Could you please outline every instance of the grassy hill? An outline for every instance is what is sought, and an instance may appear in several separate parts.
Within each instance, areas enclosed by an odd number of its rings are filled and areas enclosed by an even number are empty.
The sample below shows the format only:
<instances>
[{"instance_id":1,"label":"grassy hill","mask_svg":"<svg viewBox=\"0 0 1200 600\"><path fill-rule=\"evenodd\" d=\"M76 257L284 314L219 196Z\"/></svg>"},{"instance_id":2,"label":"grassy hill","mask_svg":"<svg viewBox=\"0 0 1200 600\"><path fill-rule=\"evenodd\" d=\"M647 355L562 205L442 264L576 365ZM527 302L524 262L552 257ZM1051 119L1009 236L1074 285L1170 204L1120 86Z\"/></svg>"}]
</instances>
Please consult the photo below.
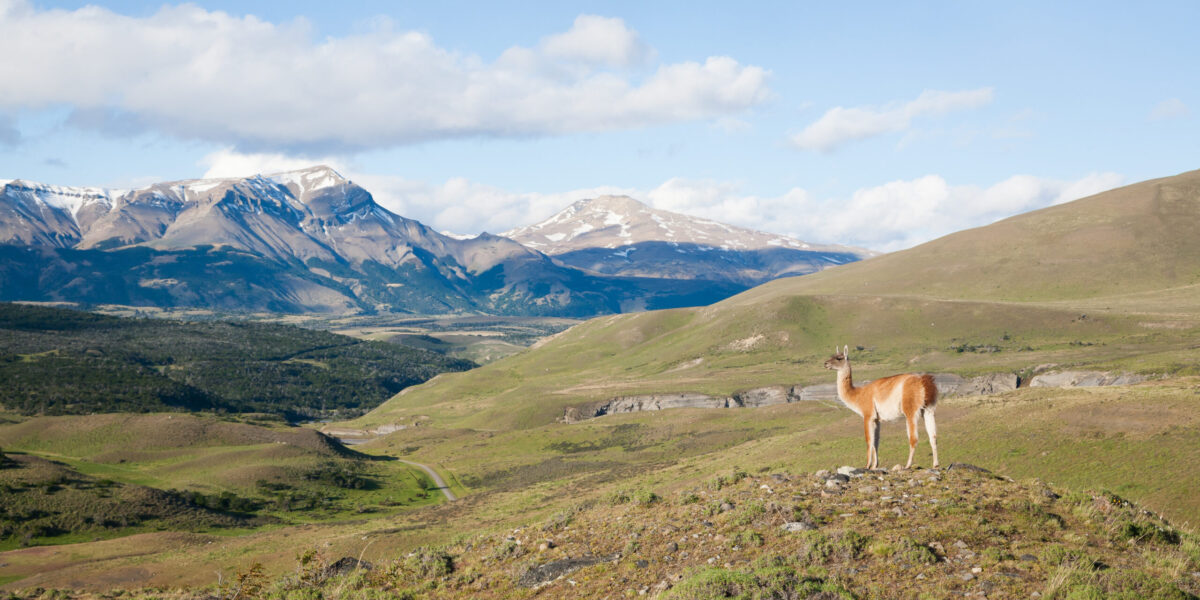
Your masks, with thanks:
<instances>
[{"instance_id":1,"label":"grassy hill","mask_svg":"<svg viewBox=\"0 0 1200 600\"><path fill-rule=\"evenodd\" d=\"M1194 597L1200 568L1193 528L1200 522L1200 476L1184 465L1200 464L1200 347L1200 285L1195 280L1199 241L1165 225L1155 241L1148 233L1167 207L1200 207L1200 190L1188 186L1195 173L1116 190L897 253L802 278L776 281L708 307L595 318L523 352L464 373L447 373L401 392L368 414L336 428L404 427L355 449L379 457L402 457L436 467L463 500L413 510L364 512L344 519L297 522L220 540L151 534L50 550L30 549L0 554L5 589L176 586L211 589L220 580L252 585L241 596L300 594L295 583L304 575L322 596L398 594L462 597L529 597L540 593L518 583L535 566L585 555L616 558L582 567L540 594L592 597L659 593L665 598L786 596L937 598L947 591L1002 597ZM938 410L942 461L979 464L1017 482L965 470L942 471L932 482L919 473L881 474L829 489L813 472L864 460L861 419L837 403L806 402L751 409L690 409L611 415L574 424L560 422L566 408L622 395L688 391L723 394L764 386L833 382L820 365L836 344L849 344L858 380L906 370L974 374L1076 368L1138 372L1157 376L1143 385L1072 389L1024 388L994 396L943 399ZM378 567L365 576L332 577L317 568L344 557L365 559ZM884 424L880 454L886 465L908 454L901 426ZM816 530L783 533L780 520L808 517ZM1097 242L1109 232L1123 252L1152 254L1132 258ZM1006 239L1023 245L1007 255L1017 266L1003 270ZM84 444L79 455L104 455L104 445ZM1175 276L1149 267L1172 261ZM928 448L922 441L917 464L928 465ZM929 275L912 288L913 273ZM151 474L154 459L137 466Z\"/></svg>"},{"instance_id":2,"label":"grassy hill","mask_svg":"<svg viewBox=\"0 0 1200 600\"><path fill-rule=\"evenodd\" d=\"M23 454L15 454L0 472L0 550L40 544L52 541L59 543L85 541L156 530L210 530L234 528L246 529L271 523L274 519L250 515L227 504L224 510L209 507L187 495L86 475L60 462Z\"/></svg>"},{"instance_id":3,"label":"grassy hill","mask_svg":"<svg viewBox=\"0 0 1200 600\"><path fill-rule=\"evenodd\" d=\"M1200 170L1169 177L1142 182L1058 206L1022 214L988 226L958 232L908 250L885 255L857 264L778 284L794 293L900 294L983 300L1038 301L1080 299L1183 288L1200 284L1200 245L1195 234L1200 228Z\"/></svg>"},{"instance_id":4,"label":"grassy hill","mask_svg":"<svg viewBox=\"0 0 1200 600\"><path fill-rule=\"evenodd\" d=\"M944 598L954 594L1023 599L1036 592L1046 598L1195 598L1200 584L1188 571L1200 565L1200 542L1112 494L1057 491L1035 481L1018 483L962 464L943 472L869 473L832 486L825 476L808 474L725 472L666 497L647 489L616 493L596 502L577 506L508 533L469 536L443 549L424 548L374 568L340 577L311 578L324 595L387 593L429 598L630 597L649 594L661 599L764 598ZM294 578L263 579L259 598L306 587ZM312 574L316 569L302 566L300 572Z\"/></svg>"},{"instance_id":5,"label":"grassy hill","mask_svg":"<svg viewBox=\"0 0 1200 600\"><path fill-rule=\"evenodd\" d=\"M919 247L798 278L780 279L708 307L597 318L567 331L531 351L461 375L445 376L405 391L355 423L360 425L423 421L438 427L505 428L539 426L562 416L563 408L613 396L639 393L689 391L724 394L758 386L832 381L819 365L836 344L862 348L854 353L857 376L868 379L900 370L975 374L993 371L1023 372L1044 364L1165 374L1196 374L1194 340L1200 320L1200 231L1200 171L1141 183L942 238Z\"/></svg>"},{"instance_id":6,"label":"grassy hill","mask_svg":"<svg viewBox=\"0 0 1200 600\"><path fill-rule=\"evenodd\" d=\"M83 416L43 417L0 426L0 444L15 464L0 474L0 498L8 509L0 515L0 549L126 536L147 531L208 531L218 527L252 528L270 524L323 522L377 513L386 514L440 500L426 474L401 462L376 460L349 450L312 429L257 425L184 414L107 414Z\"/></svg>"},{"instance_id":7,"label":"grassy hill","mask_svg":"<svg viewBox=\"0 0 1200 600\"><path fill-rule=\"evenodd\" d=\"M263 412L295 418L343 411L352 414L370 409L395 392L445 371L468 369L472 363L420 350L283 325L263 323L227 322L187 323L161 320L119 318L63 309L0 303L0 403L0 407L26 414L83 414L97 412L137 412L171 410L201 410L231 412Z\"/></svg>"}]
</instances>

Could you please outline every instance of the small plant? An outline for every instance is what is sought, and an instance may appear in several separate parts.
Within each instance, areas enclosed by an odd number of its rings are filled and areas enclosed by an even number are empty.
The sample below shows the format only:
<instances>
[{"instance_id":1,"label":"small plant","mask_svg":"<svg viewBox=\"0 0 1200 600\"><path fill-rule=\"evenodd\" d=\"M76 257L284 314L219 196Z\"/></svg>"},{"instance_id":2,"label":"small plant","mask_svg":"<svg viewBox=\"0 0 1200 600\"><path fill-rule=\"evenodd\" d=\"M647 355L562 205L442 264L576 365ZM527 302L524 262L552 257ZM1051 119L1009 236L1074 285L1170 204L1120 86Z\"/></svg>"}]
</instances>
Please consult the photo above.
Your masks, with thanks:
<instances>
[{"instance_id":1,"label":"small plant","mask_svg":"<svg viewBox=\"0 0 1200 600\"><path fill-rule=\"evenodd\" d=\"M262 564L255 562L245 571L238 572L235 576L229 587L220 591L219 596L224 600L255 600L262 594L266 581Z\"/></svg>"},{"instance_id":2,"label":"small plant","mask_svg":"<svg viewBox=\"0 0 1200 600\"><path fill-rule=\"evenodd\" d=\"M751 547L762 547L765 543L765 538L758 532L750 530L746 530L737 532L730 540L730 545L744 548Z\"/></svg>"},{"instance_id":3,"label":"small plant","mask_svg":"<svg viewBox=\"0 0 1200 600\"><path fill-rule=\"evenodd\" d=\"M455 566L453 557L444 550L422 547L411 553L403 560L404 569L408 572L418 581L433 579L443 577L454 572Z\"/></svg>"},{"instance_id":4,"label":"small plant","mask_svg":"<svg viewBox=\"0 0 1200 600\"><path fill-rule=\"evenodd\" d=\"M892 556L896 553L897 549L895 545L889 542L883 541L878 541L870 545L867 550L870 555L881 558L887 558Z\"/></svg>"},{"instance_id":5,"label":"small plant","mask_svg":"<svg viewBox=\"0 0 1200 600\"><path fill-rule=\"evenodd\" d=\"M766 513L765 507L762 503L756 502L752 502L742 507L733 517L729 522L735 526L745 526L750 524Z\"/></svg>"},{"instance_id":6,"label":"small plant","mask_svg":"<svg viewBox=\"0 0 1200 600\"><path fill-rule=\"evenodd\" d=\"M501 560L510 557L521 557L524 553L524 548L514 540L508 540L496 546L488 557L493 560Z\"/></svg>"},{"instance_id":7,"label":"small plant","mask_svg":"<svg viewBox=\"0 0 1200 600\"><path fill-rule=\"evenodd\" d=\"M626 490L615 490L608 493L605 497L606 503L613 505L624 504L631 501L630 493Z\"/></svg>"},{"instance_id":8,"label":"small plant","mask_svg":"<svg viewBox=\"0 0 1200 600\"><path fill-rule=\"evenodd\" d=\"M708 568L697 571L686 577L661 597L670 600L705 600L713 598L805 598L816 597L832 600L850 600L855 597L841 585L810 576L802 576L789 566L777 566L744 571L715 568Z\"/></svg>"},{"instance_id":9,"label":"small plant","mask_svg":"<svg viewBox=\"0 0 1200 600\"><path fill-rule=\"evenodd\" d=\"M648 490L640 490L634 494L632 499L638 506L648 506L662 500L659 496L653 492Z\"/></svg>"},{"instance_id":10,"label":"small plant","mask_svg":"<svg viewBox=\"0 0 1200 600\"><path fill-rule=\"evenodd\" d=\"M981 554L986 564L991 565L997 564L1004 561L1011 560L1015 558L1012 554L1001 548L989 547L983 550Z\"/></svg>"},{"instance_id":11,"label":"small plant","mask_svg":"<svg viewBox=\"0 0 1200 600\"><path fill-rule=\"evenodd\" d=\"M695 504L700 502L701 498L696 494L691 492L686 493L682 494L679 500L679 504L684 505Z\"/></svg>"}]
</instances>

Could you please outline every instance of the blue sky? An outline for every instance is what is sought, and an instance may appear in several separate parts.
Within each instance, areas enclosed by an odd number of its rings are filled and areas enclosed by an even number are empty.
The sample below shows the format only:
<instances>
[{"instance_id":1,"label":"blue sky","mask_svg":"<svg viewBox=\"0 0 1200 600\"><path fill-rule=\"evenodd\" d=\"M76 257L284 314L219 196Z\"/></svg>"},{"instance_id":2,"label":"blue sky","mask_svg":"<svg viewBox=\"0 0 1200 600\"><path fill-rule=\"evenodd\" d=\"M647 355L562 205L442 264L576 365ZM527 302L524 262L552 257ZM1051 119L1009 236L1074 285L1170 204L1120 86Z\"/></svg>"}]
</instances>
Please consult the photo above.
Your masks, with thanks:
<instances>
[{"instance_id":1,"label":"blue sky","mask_svg":"<svg viewBox=\"0 0 1200 600\"><path fill-rule=\"evenodd\" d=\"M1200 43L1191 30L1200 20L1200 3L893 3L763 3L631 2L453 3L201 2L185 5L133 2L0 2L0 176L67 185L132 187L156 181L273 172L323 161L365 186L392 210L450 232L497 232L543 219L575 200L601 193L627 193L655 206L820 242L850 243L881 250L901 249L944 234L1136 181L1200 168L1200 79L1196 71Z\"/></svg>"}]
</instances>

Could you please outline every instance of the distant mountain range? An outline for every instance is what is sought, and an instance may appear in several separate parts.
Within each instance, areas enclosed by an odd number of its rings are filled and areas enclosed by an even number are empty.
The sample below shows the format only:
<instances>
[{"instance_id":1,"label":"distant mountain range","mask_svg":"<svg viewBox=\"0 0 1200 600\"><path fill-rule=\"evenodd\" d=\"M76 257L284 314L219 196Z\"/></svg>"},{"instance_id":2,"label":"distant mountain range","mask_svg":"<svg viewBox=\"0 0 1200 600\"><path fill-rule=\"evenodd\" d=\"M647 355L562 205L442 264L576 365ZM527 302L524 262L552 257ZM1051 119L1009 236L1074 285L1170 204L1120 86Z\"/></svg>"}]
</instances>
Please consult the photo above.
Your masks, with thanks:
<instances>
[{"instance_id":1,"label":"distant mountain range","mask_svg":"<svg viewBox=\"0 0 1200 600\"><path fill-rule=\"evenodd\" d=\"M677 279L704 279L725 281L750 287L781 277L807 274L832 266L857 261L876 254L865 249L836 245L816 245L786 237L733 226L677 213L654 209L628 196L602 196L595 199L581 200L543 222L503 233L507 237L552 256L561 263L605 274L644 277L667 277Z\"/></svg>"},{"instance_id":2,"label":"distant mountain range","mask_svg":"<svg viewBox=\"0 0 1200 600\"><path fill-rule=\"evenodd\" d=\"M368 191L323 166L267 176L166 182L135 190L59 187L18 180L0 182L0 300L62 301L170 307L205 307L219 310L334 313L377 312L445 313L460 312L577 316L712 303L772 277L810 272L867 255L864 251L840 247L809 248L801 242L654 210L625 197L579 202L550 221L512 233L527 244L485 233L467 240L451 237L380 207Z\"/></svg>"}]
</instances>

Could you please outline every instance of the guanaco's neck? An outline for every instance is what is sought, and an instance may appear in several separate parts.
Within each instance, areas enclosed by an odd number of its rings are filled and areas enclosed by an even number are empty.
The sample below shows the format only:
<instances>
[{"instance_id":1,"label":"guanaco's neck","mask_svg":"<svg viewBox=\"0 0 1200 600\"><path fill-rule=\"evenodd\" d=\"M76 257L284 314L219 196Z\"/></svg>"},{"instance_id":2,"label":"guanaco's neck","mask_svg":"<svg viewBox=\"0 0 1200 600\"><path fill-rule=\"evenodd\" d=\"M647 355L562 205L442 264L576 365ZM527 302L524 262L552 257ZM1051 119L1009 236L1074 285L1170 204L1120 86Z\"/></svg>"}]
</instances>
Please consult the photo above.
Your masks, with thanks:
<instances>
[{"instance_id":1,"label":"guanaco's neck","mask_svg":"<svg viewBox=\"0 0 1200 600\"><path fill-rule=\"evenodd\" d=\"M852 408L851 401L855 389L853 385L851 369L848 363L845 368L837 370L837 387L839 399Z\"/></svg>"}]
</instances>

